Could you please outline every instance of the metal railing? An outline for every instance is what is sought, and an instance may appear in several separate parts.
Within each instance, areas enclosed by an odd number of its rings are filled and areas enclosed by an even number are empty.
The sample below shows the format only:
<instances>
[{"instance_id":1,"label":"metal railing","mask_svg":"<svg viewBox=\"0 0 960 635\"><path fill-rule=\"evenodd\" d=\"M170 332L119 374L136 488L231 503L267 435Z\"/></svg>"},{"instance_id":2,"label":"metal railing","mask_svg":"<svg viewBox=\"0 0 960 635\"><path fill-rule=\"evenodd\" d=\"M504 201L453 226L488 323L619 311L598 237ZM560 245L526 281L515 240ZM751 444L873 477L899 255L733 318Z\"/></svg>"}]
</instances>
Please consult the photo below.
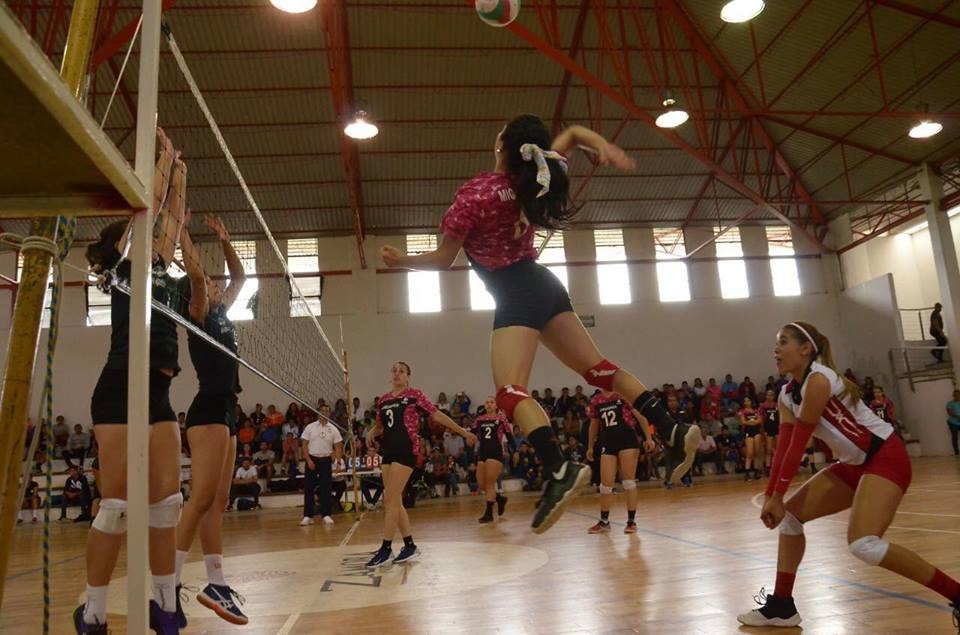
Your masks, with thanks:
<instances>
[{"instance_id":1,"label":"metal railing","mask_svg":"<svg viewBox=\"0 0 960 635\"><path fill-rule=\"evenodd\" d=\"M894 377L898 379L906 379L909 383L911 391L915 392L915 384L930 381L952 378L956 381L951 357L948 347L926 346L911 346L894 348L889 351L889 358Z\"/></svg>"},{"instance_id":2,"label":"metal railing","mask_svg":"<svg viewBox=\"0 0 960 635\"><path fill-rule=\"evenodd\" d=\"M935 307L929 307L898 309L903 337L903 341L907 342L924 341L930 339L929 332L929 317Z\"/></svg>"}]
</instances>

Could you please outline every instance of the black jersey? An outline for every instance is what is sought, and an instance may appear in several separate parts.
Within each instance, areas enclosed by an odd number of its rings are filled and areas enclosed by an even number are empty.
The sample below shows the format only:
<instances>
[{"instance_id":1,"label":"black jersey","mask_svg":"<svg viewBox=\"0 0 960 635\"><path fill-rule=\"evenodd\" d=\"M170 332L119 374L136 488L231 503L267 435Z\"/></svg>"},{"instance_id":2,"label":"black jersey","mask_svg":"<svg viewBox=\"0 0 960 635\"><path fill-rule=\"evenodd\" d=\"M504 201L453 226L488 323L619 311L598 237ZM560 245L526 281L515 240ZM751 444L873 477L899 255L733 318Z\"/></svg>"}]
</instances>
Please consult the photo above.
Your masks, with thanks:
<instances>
[{"instance_id":1,"label":"black jersey","mask_svg":"<svg viewBox=\"0 0 960 635\"><path fill-rule=\"evenodd\" d=\"M111 344L105 368L112 369L124 369L128 368L129 346L130 296L114 287L111 291ZM175 322L156 310L152 310L150 329L150 367L156 369L172 369L175 374L179 373L177 332ZM152 279L152 299L175 310L180 309L177 297L176 280L167 274L162 260L154 265ZM123 259L117 268L117 276L121 282L129 284L131 272L131 262Z\"/></svg>"},{"instance_id":2,"label":"black jersey","mask_svg":"<svg viewBox=\"0 0 960 635\"><path fill-rule=\"evenodd\" d=\"M241 391L239 380L239 365L236 359L211 345L193 332L188 330L188 346L191 360L196 370L200 391L236 394ZM238 350L235 327L227 315L227 307L221 304L214 308L210 308L201 327L205 333L235 354ZM178 283L179 294L182 300L181 311L184 316L192 321L189 314L189 303L191 296L191 286L188 277L182 277Z\"/></svg>"}]
</instances>

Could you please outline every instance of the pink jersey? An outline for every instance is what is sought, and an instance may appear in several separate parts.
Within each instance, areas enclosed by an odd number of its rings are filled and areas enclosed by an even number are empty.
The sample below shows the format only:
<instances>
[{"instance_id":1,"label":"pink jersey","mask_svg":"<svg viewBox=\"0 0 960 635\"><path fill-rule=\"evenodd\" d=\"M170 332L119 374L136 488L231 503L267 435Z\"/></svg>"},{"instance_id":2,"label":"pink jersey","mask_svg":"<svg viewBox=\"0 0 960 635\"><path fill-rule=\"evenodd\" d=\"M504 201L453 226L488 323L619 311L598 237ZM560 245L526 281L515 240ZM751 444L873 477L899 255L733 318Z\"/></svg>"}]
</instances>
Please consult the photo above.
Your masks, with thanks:
<instances>
[{"instance_id":1,"label":"pink jersey","mask_svg":"<svg viewBox=\"0 0 960 635\"><path fill-rule=\"evenodd\" d=\"M534 246L534 227L528 223L522 213L509 177L500 173L483 172L462 185L457 192L455 199L443 218L440 229L443 235L455 240L462 240L464 250L472 261L487 270L497 270L521 261L537 259L537 252Z\"/></svg>"},{"instance_id":2,"label":"pink jersey","mask_svg":"<svg viewBox=\"0 0 960 635\"><path fill-rule=\"evenodd\" d=\"M384 430L385 441L396 440L400 430L404 431L409 439L414 454L419 454L419 436L421 415L430 416L438 409L420 389L408 388L397 394L390 392L386 393L377 400L377 422L381 424Z\"/></svg>"},{"instance_id":3,"label":"pink jersey","mask_svg":"<svg viewBox=\"0 0 960 635\"><path fill-rule=\"evenodd\" d=\"M631 428L636 428L636 423L631 406L627 400L617 393L611 393L606 396L601 391L591 399L587 410L588 417L592 419L598 419L604 428L620 424L624 424Z\"/></svg>"},{"instance_id":4,"label":"pink jersey","mask_svg":"<svg viewBox=\"0 0 960 635\"><path fill-rule=\"evenodd\" d=\"M501 446L508 434L511 434L511 427L509 422L503 414L499 413L486 413L479 416L474 420L472 428L474 432L478 437L481 443L493 441L494 437L496 438L496 443Z\"/></svg>"},{"instance_id":5,"label":"pink jersey","mask_svg":"<svg viewBox=\"0 0 960 635\"><path fill-rule=\"evenodd\" d=\"M832 396L827 403L814 429L813 436L825 443L840 462L852 465L862 465L866 459L874 437L884 440L894 433L892 426L880 418L860 399L852 400L844 394L845 386L841 378L831 369L815 361L811 366L808 376L818 373L823 375L830 383ZM802 402L807 386L806 381L801 387L799 404L795 402L791 394L796 385L796 381L791 381L781 390L780 401L799 419Z\"/></svg>"}]
</instances>

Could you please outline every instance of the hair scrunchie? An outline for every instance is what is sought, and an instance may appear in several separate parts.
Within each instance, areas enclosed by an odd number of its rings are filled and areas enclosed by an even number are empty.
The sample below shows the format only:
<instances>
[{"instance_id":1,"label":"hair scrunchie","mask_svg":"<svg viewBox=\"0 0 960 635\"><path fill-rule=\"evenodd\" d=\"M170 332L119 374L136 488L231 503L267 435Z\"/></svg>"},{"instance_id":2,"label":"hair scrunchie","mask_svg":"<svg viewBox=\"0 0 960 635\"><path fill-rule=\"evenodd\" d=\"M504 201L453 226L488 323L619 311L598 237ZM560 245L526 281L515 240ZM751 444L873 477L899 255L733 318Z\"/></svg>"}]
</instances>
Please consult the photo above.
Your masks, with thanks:
<instances>
[{"instance_id":1,"label":"hair scrunchie","mask_svg":"<svg viewBox=\"0 0 960 635\"><path fill-rule=\"evenodd\" d=\"M561 154L552 150L544 150L536 144L528 143L520 146L520 152L521 156L524 161L532 161L536 164L537 170L536 182L542 186L537 195L537 199L546 194L549 190L551 178L549 168L545 159L554 159L559 161L565 173L567 169L567 159Z\"/></svg>"}]
</instances>

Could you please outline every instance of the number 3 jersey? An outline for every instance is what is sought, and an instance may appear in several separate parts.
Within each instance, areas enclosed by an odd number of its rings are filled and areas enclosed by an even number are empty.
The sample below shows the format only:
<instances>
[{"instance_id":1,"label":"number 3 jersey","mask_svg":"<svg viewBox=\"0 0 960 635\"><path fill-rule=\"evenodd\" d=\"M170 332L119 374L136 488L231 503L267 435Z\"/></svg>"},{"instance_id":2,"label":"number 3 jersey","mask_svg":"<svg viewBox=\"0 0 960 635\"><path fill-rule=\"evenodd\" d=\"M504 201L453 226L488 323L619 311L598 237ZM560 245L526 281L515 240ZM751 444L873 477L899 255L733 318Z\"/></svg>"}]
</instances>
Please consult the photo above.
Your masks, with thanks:
<instances>
[{"instance_id":1,"label":"number 3 jersey","mask_svg":"<svg viewBox=\"0 0 960 635\"><path fill-rule=\"evenodd\" d=\"M599 420L599 445L608 445L615 439L622 439L626 437L636 437L637 422L633 414L632 407L628 401L617 393L607 393L599 392L591 400L587 410L588 418Z\"/></svg>"},{"instance_id":2,"label":"number 3 jersey","mask_svg":"<svg viewBox=\"0 0 960 635\"><path fill-rule=\"evenodd\" d=\"M381 454L410 453L416 455L420 455L420 424L422 416L430 416L437 410L433 403L418 389L408 388L397 394L389 392L380 397L377 402L377 421L383 429Z\"/></svg>"}]
</instances>

